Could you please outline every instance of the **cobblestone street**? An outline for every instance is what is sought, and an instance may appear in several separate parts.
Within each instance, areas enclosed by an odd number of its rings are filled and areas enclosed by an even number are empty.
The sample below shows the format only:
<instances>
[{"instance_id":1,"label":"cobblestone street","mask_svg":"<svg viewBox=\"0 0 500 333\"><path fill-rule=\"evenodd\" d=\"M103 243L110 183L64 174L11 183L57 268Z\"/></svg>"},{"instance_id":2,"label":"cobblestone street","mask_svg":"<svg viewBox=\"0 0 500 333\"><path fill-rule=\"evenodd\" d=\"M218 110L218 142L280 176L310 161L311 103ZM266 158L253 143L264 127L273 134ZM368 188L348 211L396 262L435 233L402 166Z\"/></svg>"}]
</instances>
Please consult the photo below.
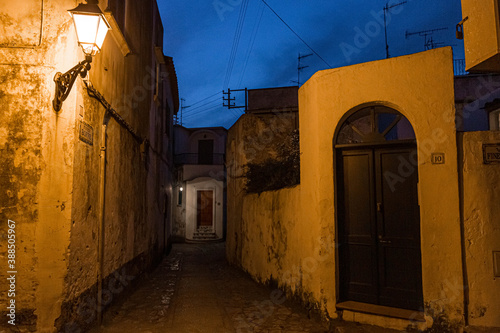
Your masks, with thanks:
<instances>
[{"instance_id":1,"label":"cobblestone street","mask_svg":"<svg viewBox=\"0 0 500 333\"><path fill-rule=\"evenodd\" d=\"M314 316L310 319L304 309L298 305L285 299L281 291L259 285L243 272L227 264L225 260L224 243L214 244L174 244L172 251L149 277L142 281L135 292L124 302L109 309L100 328L96 328L92 332L112 333L137 332L149 333L164 332L194 333L199 332L290 332L329 332L328 324L323 323ZM348 326L333 328L332 332L365 332L365 328L355 327L349 330Z\"/></svg>"}]
</instances>

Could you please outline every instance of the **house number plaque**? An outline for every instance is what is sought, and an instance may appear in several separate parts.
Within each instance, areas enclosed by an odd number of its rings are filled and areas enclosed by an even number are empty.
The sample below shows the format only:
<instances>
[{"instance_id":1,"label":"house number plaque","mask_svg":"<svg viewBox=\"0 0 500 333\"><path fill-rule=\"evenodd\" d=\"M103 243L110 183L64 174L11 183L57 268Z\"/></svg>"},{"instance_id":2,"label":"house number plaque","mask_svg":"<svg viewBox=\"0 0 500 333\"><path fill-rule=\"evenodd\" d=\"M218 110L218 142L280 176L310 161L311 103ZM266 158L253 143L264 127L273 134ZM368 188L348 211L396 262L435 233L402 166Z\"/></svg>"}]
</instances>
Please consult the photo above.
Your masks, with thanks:
<instances>
[{"instance_id":1,"label":"house number plaque","mask_svg":"<svg viewBox=\"0 0 500 333\"><path fill-rule=\"evenodd\" d=\"M431 156L431 163L434 164L445 164L445 154L443 153L432 153Z\"/></svg>"}]
</instances>

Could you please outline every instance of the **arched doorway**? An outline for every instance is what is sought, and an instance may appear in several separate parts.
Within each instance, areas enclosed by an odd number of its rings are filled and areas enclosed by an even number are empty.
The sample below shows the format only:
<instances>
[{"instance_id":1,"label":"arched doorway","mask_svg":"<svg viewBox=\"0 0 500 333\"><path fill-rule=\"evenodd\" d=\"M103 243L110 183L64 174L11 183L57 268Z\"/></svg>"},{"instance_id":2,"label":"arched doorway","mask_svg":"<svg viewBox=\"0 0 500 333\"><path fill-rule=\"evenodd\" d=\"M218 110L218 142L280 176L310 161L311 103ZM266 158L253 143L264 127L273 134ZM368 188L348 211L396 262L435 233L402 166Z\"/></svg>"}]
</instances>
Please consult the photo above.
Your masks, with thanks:
<instances>
[{"instance_id":1,"label":"arched doorway","mask_svg":"<svg viewBox=\"0 0 500 333\"><path fill-rule=\"evenodd\" d=\"M346 115L340 123L335 139L337 194L339 262L339 301L353 301L406 309L417 310L423 307L421 268L420 233L420 222L418 200L418 176L416 143L414 131L409 121L399 111L383 106L377 105L362 108Z\"/></svg>"}]
</instances>

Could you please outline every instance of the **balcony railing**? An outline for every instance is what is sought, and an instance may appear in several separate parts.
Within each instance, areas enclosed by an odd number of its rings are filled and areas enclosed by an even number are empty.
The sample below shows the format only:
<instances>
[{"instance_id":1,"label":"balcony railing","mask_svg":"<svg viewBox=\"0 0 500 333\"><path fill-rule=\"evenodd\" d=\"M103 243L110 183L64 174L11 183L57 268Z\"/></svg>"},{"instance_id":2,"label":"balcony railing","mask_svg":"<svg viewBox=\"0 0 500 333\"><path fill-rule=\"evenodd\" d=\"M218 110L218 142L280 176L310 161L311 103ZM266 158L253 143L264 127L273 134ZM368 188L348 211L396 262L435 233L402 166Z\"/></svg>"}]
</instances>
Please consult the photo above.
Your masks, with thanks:
<instances>
[{"instance_id":1,"label":"balcony railing","mask_svg":"<svg viewBox=\"0 0 500 333\"><path fill-rule=\"evenodd\" d=\"M457 76L465 75L470 74L464 69L466 68L466 64L465 59L455 59L454 62L454 75Z\"/></svg>"},{"instance_id":2,"label":"balcony railing","mask_svg":"<svg viewBox=\"0 0 500 333\"><path fill-rule=\"evenodd\" d=\"M183 165L187 164L196 165L223 165L225 162L225 154L220 153L216 153L208 155L204 154L188 153L183 154L176 154L174 157L174 163L178 165Z\"/></svg>"}]
</instances>

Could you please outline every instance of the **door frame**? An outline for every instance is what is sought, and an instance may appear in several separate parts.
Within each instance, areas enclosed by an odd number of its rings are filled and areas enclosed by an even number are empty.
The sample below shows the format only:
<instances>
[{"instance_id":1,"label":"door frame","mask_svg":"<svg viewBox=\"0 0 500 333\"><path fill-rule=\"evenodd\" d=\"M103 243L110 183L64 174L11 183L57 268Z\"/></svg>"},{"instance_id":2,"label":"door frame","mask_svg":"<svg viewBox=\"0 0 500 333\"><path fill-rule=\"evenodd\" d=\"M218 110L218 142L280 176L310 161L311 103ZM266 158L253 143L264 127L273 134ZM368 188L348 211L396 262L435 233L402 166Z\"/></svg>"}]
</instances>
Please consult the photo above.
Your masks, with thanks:
<instances>
[{"instance_id":1,"label":"door frame","mask_svg":"<svg viewBox=\"0 0 500 333\"><path fill-rule=\"evenodd\" d=\"M336 270L336 304L350 300L342 298L342 291L340 290L343 285L341 281L341 270L345 268L346 263L341 259L340 250L340 243L342 236L339 231L341 227L340 225L341 221L340 210L345 208L340 206L344 204L343 197L339 184L344 183L338 180L344 174L340 174L343 170L339 163L342 161L342 153L346 151L353 151L365 149L372 150L372 158L371 165L374 176L373 181L373 195L377 195L377 190L376 186L377 180L375 175L376 169L374 164L375 158L375 153L377 150L406 149L410 148L417 149L417 145L416 140L405 140L369 143L343 144L336 144L334 139L333 146L334 187L334 204L335 212L334 216L335 222L335 231L336 235L335 240L336 253L335 256L336 262L335 266ZM421 240L421 234L419 234L420 268L420 295L421 306L423 307L422 268L422 260L421 251L422 247ZM420 205L418 207L418 214L419 228L421 229L422 222L421 218ZM418 178L418 165L416 165L417 177ZM368 303L377 306L380 304ZM378 284L380 288L380 280ZM343 124L340 121L339 125ZM372 203L375 205L375 201ZM380 274L379 268L378 273ZM417 181L418 188L418 180Z\"/></svg>"}]
</instances>

